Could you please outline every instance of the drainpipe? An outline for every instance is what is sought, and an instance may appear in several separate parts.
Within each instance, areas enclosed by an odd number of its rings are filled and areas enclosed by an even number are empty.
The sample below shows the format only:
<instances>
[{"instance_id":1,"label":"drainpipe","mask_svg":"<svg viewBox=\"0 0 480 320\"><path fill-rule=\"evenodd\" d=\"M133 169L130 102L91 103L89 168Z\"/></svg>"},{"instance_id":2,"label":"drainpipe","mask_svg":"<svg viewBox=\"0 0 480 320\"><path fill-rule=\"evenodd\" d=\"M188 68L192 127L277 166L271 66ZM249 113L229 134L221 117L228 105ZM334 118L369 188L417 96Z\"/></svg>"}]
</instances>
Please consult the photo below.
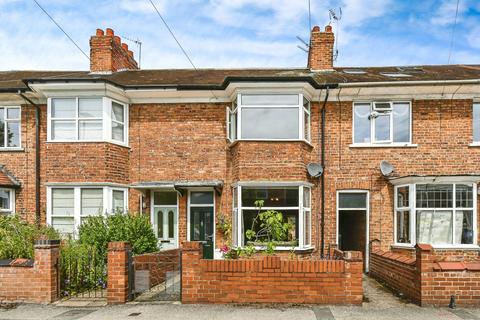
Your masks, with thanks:
<instances>
[{"instance_id":1,"label":"drainpipe","mask_svg":"<svg viewBox=\"0 0 480 320\"><path fill-rule=\"evenodd\" d=\"M321 224L320 222L321 230L321 257L324 258L325 240L325 127L326 111L325 107L329 96L329 87L327 87L325 97L321 111L321 156L320 154L321 162L321 167L323 168L323 172L320 177L321 183Z\"/></svg>"},{"instance_id":2,"label":"drainpipe","mask_svg":"<svg viewBox=\"0 0 480 320\"><path fill-rule=\"evenodd\" d=\"M24 100L28 102L35 107L35 167L35 223L39 226L41 222L40 203L40 109L39 105L35 103L30 99L24 95L24 93L19 90L18 93Z\"/></svg>"}]
</instances>

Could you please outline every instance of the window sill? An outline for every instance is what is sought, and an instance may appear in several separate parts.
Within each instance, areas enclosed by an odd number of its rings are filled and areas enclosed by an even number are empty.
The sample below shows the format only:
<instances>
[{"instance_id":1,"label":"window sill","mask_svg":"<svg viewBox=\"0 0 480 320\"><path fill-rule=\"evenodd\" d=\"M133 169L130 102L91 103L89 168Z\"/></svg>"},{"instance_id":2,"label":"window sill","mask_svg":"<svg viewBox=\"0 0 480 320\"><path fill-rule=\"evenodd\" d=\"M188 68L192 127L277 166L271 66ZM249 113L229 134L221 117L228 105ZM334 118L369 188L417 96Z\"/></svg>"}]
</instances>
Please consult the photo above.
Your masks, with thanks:
<instances>
[{"instance_id":1,"label":"window sill","mask_svg":"<svg viewBox=\"0 0 480 320\"><path fill-rule=\"evenodd\" d=\"M432 245L433 250L434 249L445 250L480 250L480 246L471 244L465 244L463 245ZM393 244L392 243L391 248L400 249L408 249L413 250L415 249L415 245L409 244Z\"/></svg>"},{"instance_id":2,"label":"window sill","mask_svg":"<svg viewBox=\"0 0 480 320\"><path fill-rule=\"evenodd\" d=\"M300 252L311 251L315 249L316 248L312 246L300 247L295 247L281 246L277 246L276 248L275 246L275 251L289 251ZM255 246L255 249L258 251L262 251L266 249L266 247L264 246Z\"/></svg>"},{"instance_id":3,"label":"window sill","mask_svg":"<svg viewBox=\"0 0 480 320\"><path fill-rule=\"evenodd\" d=\"M52 144L61 143L65 143L80 144L82 143L87 144L104 143L108 143L116 145L130 149L130 146L126 144L118 142L105 140L84 140L86 141L78 140L47 140L46 143L54 143Z\"/></svg>"},{"instance_id":4,"label":"window sill","mask_svg":"<svg viewBox=\"0 0 480 320\"><path fill-rule=\"evenodd\" d=\"M23 148L10 148L6 147L8 148L0 148L0 152L23 152L26 150Z\"/></svg>"},{"instance_id":5,"label":"window sill","mask_svg":"<svg viewBox=\"0 0 480 320\"><path fill-rule=\"evenodd\" d=\"M231 142L227 138L228 144L229 142L228 147L230 148L234 146L240 142L274 142L278 143L293 142L298 142L303 143L307 145L312 148L315 147L309 141L301 139L238 139L232 142Z\"/></svg>"},{"instance_id":6,"label":"window sill","mask_svg":"<svg viewBox=\"0 0 480 320\"><path fill-rule=\"evenodd\" d=\"M480 147L480 142L474 142L470 144L469 143L469 147Z\"/></svg>"},{"instance_id":7,"label":"window sill","mask_svg":"<svg viewBox=\"0 0 480 320\"><path fill-rule=\"evenodd\" d=\"M416 144L412 144L406 143L408 144L398 143L394 143L390 144L350 144L349 147L352 148L415 148L419 146Z\"/></svg>"}]
</instances>

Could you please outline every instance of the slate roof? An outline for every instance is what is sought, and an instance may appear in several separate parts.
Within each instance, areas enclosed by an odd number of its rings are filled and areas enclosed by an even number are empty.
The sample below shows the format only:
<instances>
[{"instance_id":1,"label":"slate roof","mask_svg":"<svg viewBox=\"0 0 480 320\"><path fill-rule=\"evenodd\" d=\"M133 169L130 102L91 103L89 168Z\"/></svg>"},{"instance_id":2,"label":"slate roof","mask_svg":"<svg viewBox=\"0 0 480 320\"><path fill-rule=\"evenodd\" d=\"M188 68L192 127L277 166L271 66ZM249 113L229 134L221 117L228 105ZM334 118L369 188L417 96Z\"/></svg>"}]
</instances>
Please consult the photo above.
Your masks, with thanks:
<instances>
[{"instance_id":1,"label":"slate roof","mask_svg":"<svg viewBox=\"0 0 480 320\"><path fill-rule=\"evenodd\" d=\"M179 90L203 89L207 90L214 89L224 89L230 81L309 81L315 88L328 84L374 82L423 81L468 80L475 80L480 79L480 65L428 65L430 66L354 67L338 67L331 71L312 72L308 69L202 69L195 70L191 69L182 69L134 70L117 72L112 74L92 74L88 71L0 71L0 92L14 92L27 89L25 82L30 81L44 82L55 81L105 81L124 88L143 88L154 87L175 88Z\"/></svg>"},{"instance_id":2,"label":"slate roof","mask_svg":"<svg viewBox=\"0 0 480 320\"><path fill-rule=\"evenodd\" d=\"M0 187L11 187L16 188L20 187L20 182L2 165L0 165Z\"/></svg>"}]
</instances>

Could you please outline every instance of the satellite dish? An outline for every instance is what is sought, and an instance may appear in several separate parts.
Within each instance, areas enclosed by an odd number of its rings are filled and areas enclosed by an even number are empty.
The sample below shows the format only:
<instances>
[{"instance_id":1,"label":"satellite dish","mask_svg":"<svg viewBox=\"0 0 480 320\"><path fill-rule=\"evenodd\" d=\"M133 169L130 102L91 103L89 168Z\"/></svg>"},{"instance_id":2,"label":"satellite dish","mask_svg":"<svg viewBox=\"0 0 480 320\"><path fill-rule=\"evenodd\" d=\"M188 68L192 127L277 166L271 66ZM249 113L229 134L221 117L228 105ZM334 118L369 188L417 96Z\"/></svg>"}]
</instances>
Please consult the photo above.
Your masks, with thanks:
<instances>
[{"instance_id":1,"label":"satellite dish","mask_svg":"<svg viewBox=\"0 0 480 320\"><path fill-rule=\"evenodd\" d=\"M310 176L314 178L316 178L322 175L323 171L323 167L318 163L309 163L307 166L307 170Z\"/></svg>"},{"instance_id":2,"label":"satellite dish","mask_svg":"<svg viewBox=\"0 0 480 320\"><path fill-rule=\"evenodd\" d=\"M394 170L394 169L393 165L386 161L387 160L382 160L380 163L380 170L383 176L389 176Z\"/></svg>"}]
</instances>

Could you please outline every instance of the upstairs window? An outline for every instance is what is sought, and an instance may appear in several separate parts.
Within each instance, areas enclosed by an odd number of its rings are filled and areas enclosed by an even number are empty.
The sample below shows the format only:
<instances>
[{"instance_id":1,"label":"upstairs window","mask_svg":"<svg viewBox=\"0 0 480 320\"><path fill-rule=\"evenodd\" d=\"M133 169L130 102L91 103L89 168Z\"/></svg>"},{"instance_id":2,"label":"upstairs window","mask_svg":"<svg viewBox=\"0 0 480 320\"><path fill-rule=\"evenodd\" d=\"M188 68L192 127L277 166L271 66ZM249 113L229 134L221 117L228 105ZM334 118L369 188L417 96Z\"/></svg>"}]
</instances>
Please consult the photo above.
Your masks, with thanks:
<instances>
[{"instance_id":1,"label":"upstairs window","mask_svg":"<svg viewBox=\"0 0 480 320\"><path fill-rule=\"evenodd\" d=\"M473 106L473 142L476 143L480 144L480 103L474 103Z\"/></svg>"},{"instance_id":2,"label":"upstairs window","mask_svg":"<svg viewBox=\"0 0 480 320\"><path fill-rule=\"evenodd\" d=\"M20 113L21 115L20 107L0 107L0 148L17 148L21 147L20 134Z\"/></svg>"},{"instance_id":3,"label":"upstairs window","mask_svg":"<svg viewBox=\"0 0 480 320\"><path fill-rule=\"evenodd\" d=\"M70 141L109 141L122 144L127 144L126 124L127 114L127 106L107 98L53 98L49 100L49 128L48 137L49 141L69 142Z\"/></svg>"},{"instance_id":4,"label":"upstairs window","mask_svg":"<svg viewBox=\"0 0 480 320\"><path fill-rule=\"evenodd\" d=\"M353 143L359 145L384 144L411 144L411 106L410 102L372 102L370 103L354 103L353 108Z\"/></svg>"},{"instance_id":5,"label":"upstairs window","mask_svg":"<svg viewBox=\"0 0 480 320\"><path fill-rule=\"evenodd\" d=\"M308 100L304 98L302 94L239 94L232 107L228 112L227 118L228 137L230 141L234 141L238 139L243 140L310 140L310 104Z\"/></svg>"}]
</instances>

